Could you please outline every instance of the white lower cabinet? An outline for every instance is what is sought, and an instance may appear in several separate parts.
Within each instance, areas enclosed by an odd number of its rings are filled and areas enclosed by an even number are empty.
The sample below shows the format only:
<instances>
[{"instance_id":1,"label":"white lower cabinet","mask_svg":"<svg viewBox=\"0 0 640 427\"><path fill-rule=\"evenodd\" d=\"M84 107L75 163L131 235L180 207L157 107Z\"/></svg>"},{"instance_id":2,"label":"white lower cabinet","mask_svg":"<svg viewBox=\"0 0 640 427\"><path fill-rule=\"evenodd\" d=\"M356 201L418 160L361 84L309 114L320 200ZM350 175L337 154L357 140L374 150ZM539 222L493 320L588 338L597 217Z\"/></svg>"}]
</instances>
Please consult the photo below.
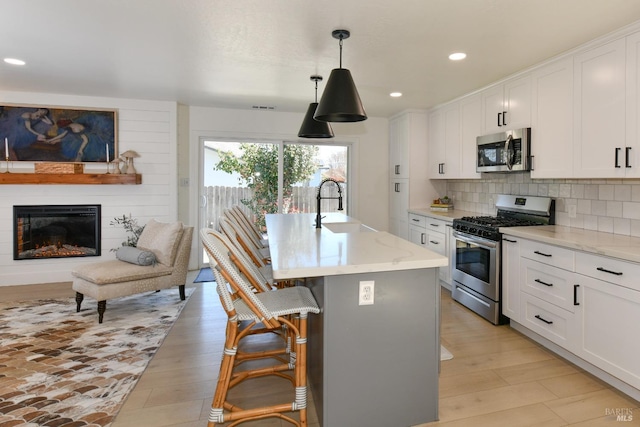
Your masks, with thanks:
<instances>
[{"instance_id":1,"label":"white lower cabinet","mask_svg":"<svg viewBox=\"0 0 640 427\"><path fill-rule=\"evenodd\" d=\"M515 322L559 346L630 386L640 390L640 340L636 336L636 329L640 322L640 264L629 262L516 237L505 234L503 238L503 313ZM517 267L519 276L513 273ZM513 250L519 248L519 253Z\"/></svg>"},{"instance_id":2,"label":"white lower cabinet","mask_svg":"<svg viewBox=\"0 0 640 427\"><path fill-rule=\"evenodd\" d=\"M579 287L578 300L580 310L578 322L582 324L582 333L579 338L576 354L601 369L628 383L634 387L640 389L640 339L638 339L637 329L640 324L640 292L582 275L579 280Z\"/></svg>"},{"instance_id":3,"label":"white lower cabinet","mask_svg":"<svg viewBox=\"0 0 640 427\"><path fill-rule=\"evenodd\" d=\"M533 331L568 350L573 352L577 346L577 341L579 334L579 329L574 314L555 305L527 293L523 292L521 296L521 304L520 323Z\"/></svg>"},{"instance_id":4,"label":"white lower cabinet","mask_svg":"<svg viewBox=\"0 0 640 427\"><path fill-rule=\"evenodd\" d=\"M441 255L445 256L450 259L448 246L449 242L448 225L447 221L421 215L409 213L409 241L429 249ZM439 274L440 280L448 284L451 283L450 264L446 267L439 267Z\"/></svg>"},{"instance_id":5,"label":"white lower cabinet","mask_svg":"<svg viewBox=\"0 0 640 427\"><path fill-rule=\"evenodd\" d=\"M520 282L519 278L520 272L520 248L519 239L511 236L504 236L502 240L502 314L511 319L518 321L520 320Z\"/></svg>"}]
</instances>

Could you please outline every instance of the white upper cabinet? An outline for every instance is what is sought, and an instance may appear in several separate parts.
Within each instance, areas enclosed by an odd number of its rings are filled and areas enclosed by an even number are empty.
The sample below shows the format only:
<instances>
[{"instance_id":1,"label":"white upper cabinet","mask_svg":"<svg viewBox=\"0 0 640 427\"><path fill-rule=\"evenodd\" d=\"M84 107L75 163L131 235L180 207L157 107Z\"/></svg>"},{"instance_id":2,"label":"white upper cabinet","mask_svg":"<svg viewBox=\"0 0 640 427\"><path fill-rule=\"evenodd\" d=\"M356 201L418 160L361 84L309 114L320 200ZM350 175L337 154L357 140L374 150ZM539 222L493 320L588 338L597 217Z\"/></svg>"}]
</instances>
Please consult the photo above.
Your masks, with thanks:
<instances>
[{"instance_id":1,"label":"white upper cabinet","mask_svg":"<svg viewBox=\"0 0 640 427\"><path fill-rule=\"evenodd\" d=\"M481 174L476 173L476 138L481 135L481 100L479 95L466 97L461 100L444 105L431 111L429 115L428 143L429 173L429 179L479 179Z\"/></svg>"},{"instance_id":2,"label":"white upper cabinet","mask_svg":"<svg viewBox=\"0 0 640 427\"><path fill-rule=\"evenodd\" d=\"M437 179L458 178L460 174L460 115L459 104L456 102L445 106L433 111L429 115L429 137L428 141L429 177L433 179Z\"/></svg>"},{"instance_id":3,"label":"white upper cabinet","mask_svg":"<svg viewBox=\"0 0 640 427\"><path fill-rule=\"evenodd\" d=\"M410 131L409 126L410 116L404 115L391 120L389 125L390 129L390 179L403 178L409 178L409 147L410 143L409 134Z\"/></svg>"},{"instance_id":4,"label":"white upper cabinet","mask_svg":"<svg viewBox=\"0 0 640 427\"><path fill-rule=\"evenodd\" d=\"M531 80L529 75L512 79L482 91L482 119L483 125L482 134L484 135L501 132L506 130L530 127L531 121Z\"/></svg>"},{"instance_id":5,"label":"white upper cabinet","mask_svg":"<svg viewBox=\"0 0 640 427\"><path fill-rule=\"evenodd\" d=\"M625 158L626 131L625 127L626 109L626 48L625 39L620 39L581 53L574 57L574 178L593 178L624 177L626 173Z\"/></svg>"},{"instance_id":6,"label":"white upper cabinet","mask_svg":"<svg viewBox=\"0 0 640 427\"><path fill-rule=\"evenodd\" d=\"M463 98L460 102L460 129L461 133L460 150L461 157L460 164L459 178L468 179L481 179L481 174L476 172L477 154L477 147L476 138L482 135L482 102L480 94L476 94Z\"/></svg>"},{"instance_id":7,"label":"white upper cabinet","mask_svg":"<svg viewBox=\"0 0 640 427\"><path fill-rule=\"evenodd\" d=\"M532 76L532 104L531 149L532 163L531 178L567 178L573 176L573 58L569 57L557 61L533 71Z\"/></svg>"},{"instance_id":8,"label":"white upper cabinet","mask_svg":"<svg viewBox=\"0 0 640 427\"><path fill-rule=\"evenodd\" d=\"M627 70L627 97L626 112L627 116L626 139L626 143L624 151L624 164L626 171L626 177L640 177L640 32L628 36L626 40L627 58L626 68Z\"/></svg>"}]
</instances>

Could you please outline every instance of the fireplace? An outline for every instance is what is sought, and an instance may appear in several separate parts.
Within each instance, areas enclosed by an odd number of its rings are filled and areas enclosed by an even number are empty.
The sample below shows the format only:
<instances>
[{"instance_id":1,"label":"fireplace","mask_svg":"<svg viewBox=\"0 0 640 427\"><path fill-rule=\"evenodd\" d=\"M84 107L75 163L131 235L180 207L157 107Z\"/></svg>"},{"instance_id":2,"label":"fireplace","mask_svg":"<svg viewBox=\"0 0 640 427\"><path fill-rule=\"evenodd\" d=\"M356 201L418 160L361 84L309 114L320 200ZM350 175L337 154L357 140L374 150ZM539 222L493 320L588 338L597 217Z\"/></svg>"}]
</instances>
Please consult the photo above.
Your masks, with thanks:
<instances>
[{"instance_id":1,"label":"fireplace","mask_svg":"<svg viewBox=\"0 0 640 427\"><path fill-rule=\"evenodd\" d=\"M14 206L14 260L101 256L101 205L40 205L38 206Z\"/></svg>"}]
</instances>

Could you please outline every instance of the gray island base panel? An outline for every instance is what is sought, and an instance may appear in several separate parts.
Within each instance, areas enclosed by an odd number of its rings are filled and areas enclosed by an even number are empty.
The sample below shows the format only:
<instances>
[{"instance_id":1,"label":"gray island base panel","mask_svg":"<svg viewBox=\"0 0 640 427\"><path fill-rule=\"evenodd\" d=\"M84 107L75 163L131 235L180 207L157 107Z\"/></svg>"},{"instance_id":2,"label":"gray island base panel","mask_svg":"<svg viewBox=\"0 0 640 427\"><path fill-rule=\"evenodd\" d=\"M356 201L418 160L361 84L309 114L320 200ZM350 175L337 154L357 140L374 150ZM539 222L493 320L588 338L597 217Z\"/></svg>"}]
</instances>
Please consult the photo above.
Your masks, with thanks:
<instances>
[{"instance_id":1,"label":"gray island base panel","mask_svg":"<svg viewBox=\"0 0 640 427\"><path fill-rule=\"evenodd\" d=\"M328 427L346 426L393 427L411 426L438 420L438 401L440 293L437 268L327 276L306 279L306 284L312 291L322 310L320 314L309 317L308 366L310 387L321 426ZM359 283L363 280L375 280L373 305L358 305Z\"/></svg>"}]
</instances>

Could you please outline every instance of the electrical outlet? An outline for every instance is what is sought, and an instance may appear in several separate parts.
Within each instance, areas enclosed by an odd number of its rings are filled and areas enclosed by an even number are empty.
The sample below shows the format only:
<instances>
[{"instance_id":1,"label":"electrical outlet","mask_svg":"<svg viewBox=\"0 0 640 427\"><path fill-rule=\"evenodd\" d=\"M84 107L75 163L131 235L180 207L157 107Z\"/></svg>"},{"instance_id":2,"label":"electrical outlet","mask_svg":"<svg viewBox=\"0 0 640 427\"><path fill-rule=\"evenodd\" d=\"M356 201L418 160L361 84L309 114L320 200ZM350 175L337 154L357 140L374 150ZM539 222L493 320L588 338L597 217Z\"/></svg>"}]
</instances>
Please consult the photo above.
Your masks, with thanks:
<instances>
[{"instance_id":1,"label":"electrical outlet","mask_svg":"<svg viewBox=\"0 0 640 427\"><path fill-rule=\"evenodd\" d=\"M567 205L568 210L568 214L569 218L576 218L577 214L577 205Z\"/></svg>"},{"instance_id":2,"label":"electrical outlet","mask_svg":"<svg viewBox=\"0 0 640 427\"><path fill-rule=\"evenodd\" d=\"M374 289L375 281L359 281L359 305L374 305Z\"/></svg>"}]
</instances>

